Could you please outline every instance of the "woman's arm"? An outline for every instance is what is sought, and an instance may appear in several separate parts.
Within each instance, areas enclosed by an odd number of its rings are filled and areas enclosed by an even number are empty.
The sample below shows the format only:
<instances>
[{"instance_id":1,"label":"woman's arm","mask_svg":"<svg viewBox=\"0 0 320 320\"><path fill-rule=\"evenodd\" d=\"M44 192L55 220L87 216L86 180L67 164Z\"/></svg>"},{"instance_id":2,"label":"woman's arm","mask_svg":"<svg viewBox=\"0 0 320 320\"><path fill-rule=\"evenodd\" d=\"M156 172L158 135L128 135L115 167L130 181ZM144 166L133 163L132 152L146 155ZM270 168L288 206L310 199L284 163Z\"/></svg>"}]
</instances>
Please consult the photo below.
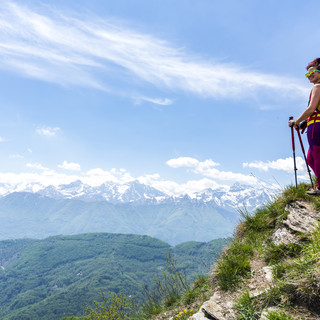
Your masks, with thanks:
<instances>
[{"instance_id":1,"label":"woman's arm","mask_svg":"<svg viewBox=\"0 0 320 320\"><path fill-rule=\"evenodd\" d=\"M311 116L318 106L319 105L320 97L320 84L315 84L312 90L311 97L309 105L301 115L294 121L296 126L298 126L298 124L305 120L310 116Z\"/></svg>"}]
</instances>

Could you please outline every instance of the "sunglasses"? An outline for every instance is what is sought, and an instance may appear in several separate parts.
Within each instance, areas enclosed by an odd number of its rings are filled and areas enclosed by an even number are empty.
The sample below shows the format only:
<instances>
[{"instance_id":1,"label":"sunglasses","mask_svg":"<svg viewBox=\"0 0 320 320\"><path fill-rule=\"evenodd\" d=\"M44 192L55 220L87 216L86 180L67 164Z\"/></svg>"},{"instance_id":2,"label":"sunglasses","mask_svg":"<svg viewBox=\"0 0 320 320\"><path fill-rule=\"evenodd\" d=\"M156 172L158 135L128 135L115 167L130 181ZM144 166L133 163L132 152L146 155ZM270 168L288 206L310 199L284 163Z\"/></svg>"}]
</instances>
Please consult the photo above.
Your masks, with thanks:
<instances>
[{"instance_id":1,"label":"sunglasses","mask_svg":"<svg viewBox=\"0 0 320 320\"><path fill-rule=\"evenodd\" d=\"M306 73L305 75L307 78L314 74L316 72L320 72L320 70L315 69L313 70L312 70Z\"/></svg>"}]
</instances>

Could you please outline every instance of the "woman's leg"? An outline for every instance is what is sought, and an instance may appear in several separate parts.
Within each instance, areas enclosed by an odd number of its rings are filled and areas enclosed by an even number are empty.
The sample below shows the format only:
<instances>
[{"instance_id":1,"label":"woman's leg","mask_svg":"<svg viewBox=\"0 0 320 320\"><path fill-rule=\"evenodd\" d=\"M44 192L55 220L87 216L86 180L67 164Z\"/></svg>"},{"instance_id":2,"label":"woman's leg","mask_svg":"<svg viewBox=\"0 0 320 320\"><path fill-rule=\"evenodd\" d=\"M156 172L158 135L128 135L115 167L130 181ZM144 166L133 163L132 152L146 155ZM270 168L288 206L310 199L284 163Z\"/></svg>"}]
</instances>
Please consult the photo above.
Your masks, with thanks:
<instances>
[{"instance_id":1,"label":"woman's leg","mask_svg":"<svg viewBox=\"0 0 320 320\"><path fill-rule=\"evenodd\" d=\"M316 146L316 145L312 148L313 150L311 151L312 155L312 161L311 159L312 167L310 164L310 166L314 172L317 179L317 184L319 188L320 182L320 146ZM308 154L309 156L309 151Z\"/></svg>"}]
</instances>

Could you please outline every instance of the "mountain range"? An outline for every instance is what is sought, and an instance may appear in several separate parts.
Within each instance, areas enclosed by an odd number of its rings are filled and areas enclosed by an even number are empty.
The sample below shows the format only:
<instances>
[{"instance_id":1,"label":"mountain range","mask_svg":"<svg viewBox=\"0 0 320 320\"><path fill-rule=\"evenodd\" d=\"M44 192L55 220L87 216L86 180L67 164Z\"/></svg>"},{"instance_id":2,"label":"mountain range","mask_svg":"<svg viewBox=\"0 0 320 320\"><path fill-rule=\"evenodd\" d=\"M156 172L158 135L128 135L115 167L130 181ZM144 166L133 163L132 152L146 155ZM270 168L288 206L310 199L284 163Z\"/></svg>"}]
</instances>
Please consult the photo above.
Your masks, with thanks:
<instances>
[{"instance_id":1,"label":"mountain range","mask_svg":"<svg viewBox=\"0 0 320 320\"><path fill-rule=\"evenodd\" d=\"M170 196L156 189L136 181L126 184L106 183L98 187L88 186L79 181L66 185L44 187L26 186L23 192L11 192L7 190L7 193L0 198L0 240L24 238L34 238L39 239L60 234L69 235L94 232L105 232L147 235L158 238L173 245L188 241L199 241L206 242L214 239L232 236L234 229L240 218L237 208L245 206L249 210L253 209L272 198L272 194L264 190L237 184L231 187L228 191L207 189L203 192L190 195ZM0 190L4 190L3 184Z\"/></svg>"},{"instance_id":2,"label":"mountain range","mask_svg":"<svg viewBox=\"0 0 320 320\"><path fill-rule=\"evenodd\" d=\"M20 184L16 185L0 184L0 196L5 196L14 192L27 192L34 193L58 200L65 199L75 199L87 201L105 201L115 204L124 203L147 204L179 203L183 202L204 203L208 203L215 206L227 209L237 209L244 206L249 210L255 209L263 203L271 200L278 190L273 188L269 189L252 186L244 185L237 183L230 187L222 187L215 189L208 188L203 191L189 194L175 195L170 195L148 185L135 181L124 183L106 182L98 186L91 186L78 180L68 184L44 186L37 184Z\"/></svg>"}]
</instances>

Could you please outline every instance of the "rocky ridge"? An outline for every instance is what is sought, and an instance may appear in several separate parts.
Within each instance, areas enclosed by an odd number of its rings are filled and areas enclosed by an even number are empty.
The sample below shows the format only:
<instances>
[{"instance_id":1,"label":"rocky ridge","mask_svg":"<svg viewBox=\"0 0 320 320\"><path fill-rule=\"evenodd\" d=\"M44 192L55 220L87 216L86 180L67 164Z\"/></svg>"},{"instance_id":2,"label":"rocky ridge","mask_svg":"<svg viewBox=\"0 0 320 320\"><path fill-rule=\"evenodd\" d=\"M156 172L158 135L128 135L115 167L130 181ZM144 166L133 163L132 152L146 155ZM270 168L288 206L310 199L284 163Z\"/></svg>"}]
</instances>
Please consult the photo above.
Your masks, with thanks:
<instances>
[{"instance_id":1,"label":"rocky ridge","mask_svg":"<svg viewBox=\"0 0 320 320\"><path fill-rule=\"evenodd\" d=\"M297 231L303 235L311 235L316 229L320 220L320 212L315 210L309 202L303 201L296 201L287 205L285 210L288 214L287 219L282 221L288 228L279 228L274 231L271 237L274 245L279 246L283 244L286 245L292 242L298 242L303 240L303 237L299 238L296 234ZM243 293L243 289L231 293L219 290L216 291L211 298L202 305L197 313L190 317L189 320L205 320L209 319L218 320L234 320L239 319L239 314L235 307L235 303ZM251 261L251 272L253 276L247 280L245 286L250 297L257 297L264 294L272 287L277 285L273 275L273 266L269 266L261 259ZM308 313L308 311L302 309L297 311L292 316L299 317L300 319L309 320L319 319L320 317ZM277 311L277 307L271 307L263 311L258 319L263 320L267 319L268 312L273 311Z\"/></svg>"},{"instance_id":2,"label":"rocky ridge","mask_svg":"<svg viewBox=\"0 0 320 320\"><path fill-rule=\"evenodd\" d=\"M253 215L244 216L237 228L233 241L220 257L210 273L207 284L210 288L205 291L194 301L188 305L182 302L183 310L199 310L190 316L182 319L195 320L205 320L209 319L218 320L311 320L320 319L320 198L305 196L305 184L297 189L291 187L276 199L274 203L256 211ZM226 262L234 269L233 273L226 274L237 279L237 283L233 282L227 288L223 283L221 274L227 269ZM158 320L173 320L180 319L177 312L181 306L152 319ZM241 270L241 261L249 260L247 269Z\"/></svg>"}]
</instances>

